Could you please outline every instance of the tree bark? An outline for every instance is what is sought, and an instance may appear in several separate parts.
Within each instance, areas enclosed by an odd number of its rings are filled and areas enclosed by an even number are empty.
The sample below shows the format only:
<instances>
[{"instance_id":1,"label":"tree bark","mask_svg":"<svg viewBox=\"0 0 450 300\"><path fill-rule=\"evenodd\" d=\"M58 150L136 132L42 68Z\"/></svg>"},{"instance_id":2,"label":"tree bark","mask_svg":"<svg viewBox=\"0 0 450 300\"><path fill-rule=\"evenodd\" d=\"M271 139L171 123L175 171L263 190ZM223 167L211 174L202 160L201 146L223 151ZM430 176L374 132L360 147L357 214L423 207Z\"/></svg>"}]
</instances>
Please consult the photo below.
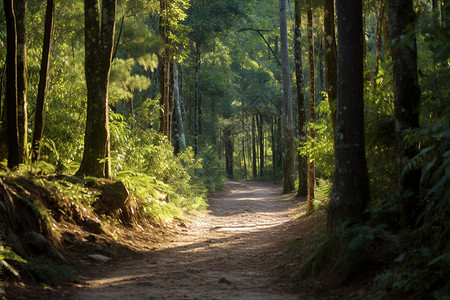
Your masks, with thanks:
<instances>
[{"instance_id":1,"label":"tree bark","mask_svg":"<svg viewBox=\"0 0 450 300\"><path fill-rule=\"evenodd\" d=\"M282 66L283 88L285 115L285 155L284 180L283 193L291 193L295 188L294 184L295 178L295 157L294 144L293 121L292 99L291 88L291 76L289 64L287 30L286 9L286 0L279 0L280 35L281 60Z\"/></svg>"},{"instance_id":2,"label":"tree bark","mask_svg":"<svg viewBox=\"0 0 450 300\"><path fill-rule=\"evenodd\" d=\"M32 151L32 161L35 162L39 160L40 156L40 146L43 135L45 116L45 103L48 89L50 57L53 35L54 20L55 12L55 4L54 0L47 0L46 14L45 19L43 48L41 60L40 77L38 87L38 93L36 103L35 121L33 134Z\"/></svg>"},{"instance_id":3,"label":"tree bark","mask_svg":"<svg viewBox=\"0 0 450 300\"><path fill-rule=\"evenodd\" d=\"M260 174L261 178L263 176L264 168L264 145L263 126L263 118L262 114L260 114L256 116L259 116L258 129L259 140L260 156Z\"/></svg>"},{"instance_id":4,"label":"tree bark","mask_svg":"<svg viewBox=\"0 0 450 300\"><path fill-rule=\"evenodd\" d=\"M98 0L85 0L85 72L87 88L87 114L83 158L79 169L77 175L104 177L108 178L111 176L110 153L109 116L108 97L109 81L115 29L116 0L102 0L102 6L100 11Z\"/></svg>"},{"instance_id":5,"label":"tree bark","mask_svg":"<svg viewBox=\"0 0 450 300\"><path fill-rule=\"evenodd\" d=\"M396 126L397 150L397 165L399 173L398 185L401 197L401 202L402 222L405 227L414 227L417 219L422 210L423 206L419 199L420 189L420 180L421 174L420 170L413 170L402 175L405 166L411 158L417 154L418 150L418 145L407 146L404 141L406 130L417 128L419 127L419 108L421 93L418 83L417 68L417 51L415 29L415 14L413 8L413 4L411 0L391 0L389 3L389 14L391 25L392 54L394 65L393 69L394 79L395 112ZM404 36L409 36L409 41L407 44L403 41Z\"/></svg>"},{"instance_id":6,"label":"tree bark","mask_svg":"<svg viewBox=\"0 0 450 300\"><path fill-rule=\"evenodd\" d=\"M167 137L170 142L171 131L170 130L170 76L170 53L169 46L170 48L169 33L169 9L167 4L167 0L160 0L160 15L159 20L160 30L162 38L164 45L161 56L161 66L159 71L160 97L160 121L159 132Z\"/></svg>"},{"instance_id":7,"label":"tree bark","mask_svg":"<svg viewBox=\"0 0 450 300\"><path fill-rule=\"evenodd\" d=\"M225 146L225 152L226 168L226 172L228 179L233 179L233 158L234 146L231 129L230 126L226 126L223 131Z\"/></svg>"},{"instance_id":8,"label":"tree bark","mask_svg":"<svg viewBox=\"0 0 450 300\"><path fill-rule=\"evenodd\" d=\"M244 179L247 180L247 168L246 157L245 148L246 134L247 132L245 128L244 119L244 113L242 109L241 114L241 126L243 134L242 139L242 151L244 170ZM242 98L242 108L244 105L244 101Z\"/></svg>"},{"instance_id":9,"label":"tree bark","mask_svg":"<svg viewBox=\"0 0 450 300\"><path fill-rule=\"evenodd\" d=\"M312 125L315 121L315 78L314 55L314 45L313 28L312 5L312 1L308 0L307 15L308 46L309 72L310 87L309 108L309 120ZM308 161L308 183L307 204L306 211L309 212L312 210L313 203L315 196L315 163L310 158ZM309 134L310 138L313 139L315 138L315 133L313 129L310 129Z\"/></svg>"},{"instance_id":10,"label":"tree bark","mask_svg":"<svg viewBox=\"0 0 450 300\"><path fill-rule=\"evenodd\" d=\"M256 131L255 120L255 116L252 116L252 126L251 124L252 130L252 174L255 179L257 176L257 162L256 143Z\"/></svg>"},{"instance_id":11,"label":"tree bark","mask_svg":"<svg viewBox=\"0 0 450 300\"><path fill-rule=\"evenodd\" d=\"M180 85L179 75L178 68L177 64L175 64L173 69L174 73L174 102L176 114L177 124L177 129L179 137L178 138L181 152L185 151L186 147L186 143L184 127L182 110L181 106Z\"/></svg>"},{"instance_id":12,"label":"tree bark","mask_svg":"<svg viewBox=\"0 0 450 300\"><path fill-rule=\"evenodd\" d=\"M27 105L27 74L26 51L26 28L25 28L27 4L27 0L14 0L14 9L16 21L17 41L17 70L16 68L17 76L17 104L19 144L19 163L25 163L27 158L27 135L28 128Z\"/></svg>"},{"instance_id":13,"label":"tree bark","mask_svg":"<svg viewBox=\"0 0 450 300\"><path fill-rule=\"evenodd\" d=\"M368 181L368 176L365 153L364 134L363 70L362 13L362 0L337 0L336 4L338 20L338 64L337 109L337 132L335 144L335 165L332 196L328 209L327 229L329 234L333 233L346 221L352 219L362 219L369 198Z\"/></svg>"},{"instance_id":14,"label":"tree bark","mask_svg":"<svg viewBox=\"0 0 450 300\"><path fill-rule=\"evenodd\" d=\"M200 72L200 47L199 42L196 42L195 45L196 48L195 71L194 96L194 152L197 156L199 149L199 114L200 108L199 110L200 95L199 84L200 84L199 80Z\"/></svg>"},{"instance_id":15,"label":"tree bark","mask_svg":"<svg viewBox=\"0 0 450 300\"><path fill-rule=\"evenodd\" d=\"M324 28L325 42L324 40L325 48L325 65L326 89L328 97L329 106L330 106L331 121L334 137L336 134L336 97L337 75L337 53L336 46L334 10L334 0L325 0L324 7Z\"/></svg>"},{"instance_id":16,"label":"tree bark","mask_svg":"<svg viewBox=\"0 0 450 300\"><path fill-rule=\"evenodd\" d=\"M11 169L15 169L20 163L18 116L17 89L17 40L16 23L13 4L13 0L4 0L4 8L5 14L7 35L6 76L6 96L5 94L6 101L7 125L6 123L7 131L8 153L8 167Z\"/></svg>"},{"instance_id":17,"label":"tree bark","mask_svg":"<svg viewBox=\"0 0 450 300\"><path fill-rule=\"evenodd\" d=\"M303 93L304 89L302 58L301 31L301 0L295 0L295 14L294 37L294 54L296 78L297 101L298 117L298 131L300 144L306 142L307 138L307 133L304 128L306 123L305 98ZM297 157L298 161L298 167L299 185L297 193L297 197L307 197L307 157L298 153Z\"/></svg>"}]
</instances>

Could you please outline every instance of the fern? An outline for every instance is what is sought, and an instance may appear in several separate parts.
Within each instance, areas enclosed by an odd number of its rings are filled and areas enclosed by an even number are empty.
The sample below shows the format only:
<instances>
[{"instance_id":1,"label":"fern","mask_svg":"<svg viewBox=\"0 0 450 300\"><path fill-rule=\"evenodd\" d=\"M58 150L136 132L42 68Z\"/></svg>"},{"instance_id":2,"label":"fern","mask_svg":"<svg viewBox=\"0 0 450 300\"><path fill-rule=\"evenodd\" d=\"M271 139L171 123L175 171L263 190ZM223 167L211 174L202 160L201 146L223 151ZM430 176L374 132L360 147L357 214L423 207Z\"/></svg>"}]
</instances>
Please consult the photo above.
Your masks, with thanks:
<instances>
[{"instance_id":1,"label":"fern","mask_svg":"<svg viewBox=\"0 0 450 300\"><path fill-rule=\"evenodd\" d=\"M37 284L54 286L62 283L65 281L73 281L77 279L77 275L75 271L69 267L64 265L58 264L44 256L37 256L39 257L29 258L28 263L24 268L24 272Z\"/></svg>"}]
</instances>

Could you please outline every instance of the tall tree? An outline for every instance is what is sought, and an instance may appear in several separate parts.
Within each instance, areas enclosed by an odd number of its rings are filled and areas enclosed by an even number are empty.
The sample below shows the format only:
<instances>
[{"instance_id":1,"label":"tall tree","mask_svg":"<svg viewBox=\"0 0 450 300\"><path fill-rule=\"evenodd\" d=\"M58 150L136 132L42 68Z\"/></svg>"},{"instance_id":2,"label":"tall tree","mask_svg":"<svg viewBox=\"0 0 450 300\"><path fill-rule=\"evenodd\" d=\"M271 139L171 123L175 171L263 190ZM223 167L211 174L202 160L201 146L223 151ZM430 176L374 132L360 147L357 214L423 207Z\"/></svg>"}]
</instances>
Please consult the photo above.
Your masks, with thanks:
<instances>
[{"instance_id":1,"label":"tall tree","mask_svg":"<svg viewBox=\"0 0 450 300\"><path fill-rule=\"evenodd\" d=\"M233 162L234 142L232 134L232 130L231 125L227 125L223 130L223 135L225 150L226 173L229 179L233 179L233 168L234 170Z\"/></svg>"},{"instance_id":2,"label":"tall tree","mask_svg":"<svg viewBox=\"0 0 450 300\"><path fill-rule=\"evenodd\" d=\"M421 203L419 202L420 184L420 170L413 170L402 174L404 168L407 162L418 153L418 145L407 145L405 142L405 131L411 129L419 127L419 106L421 94L418 83L417 68L417 51L415 31L414 27L415 17L412 0L391 0L389 3L389 15L391 27L392 53L394 65L393 71L394 79L395 112L396 126L397 150L397 165L400 176L399 177L398 184L401 196L401 204L403 225L410 227L415 225L417 218L421 212Z\"/></svg>"},{"instance_id":3,"label":"tall tree","mask_svg":"<svg viewBox=\"0 0 450 300\"><path fill-rule=\"evenodd\" d=\"M200 118L200 113L199 115L200 109L200 70L201 66L200 57L200 46L199 42L195 42L195 52L196 56L195 61L195 69L194 104L194 153L198 155L199 149L199 138Z\"/></svg>"},{"instance_id":4,"label":"tall tree","mask_svg":"<svg viewBox=\"0 0 450 300\"><path fill-rule=\"evenodd\" d=\"M259 118L258 125L258 132L259 140L260 158L260 174L261 178L263 176L264 164L264 143L263 124L263 115L260 113L256 115L258 121Z\"/></svg>"},{"instance_id":5,"label":"tall tree","mask_svg":"<svg viewBox=\"0 0 450 300\"><path fill-rule=\"evenodd\" d=\"M325 42L324 40L325 48L325 67L326 89L329 103L331 111L331 120L334 136L336 133L336 95L337 73L337 52L336 48L335 25L335 21L334 0L325 0L324 7L324 28Z\"/></svg>"},{"instance_id":6,"label":"tall tree","mask_svg":"<svg viewBox=\"0 0 450 300\"><path fill-rule=\"evenodd\" d=\"M312 0L308 0L307 7L307 23L308 45L309 74L310 87L309 106L309 120L312 125L315 121L315 78L314 55L314 48L313 25L312 4ZM308 184L307 203L307 207L306 209L308 213L312 208L312 204L314 200L315 196L314 194L315 190L315 162L309 158L308 165ZM310 138L314 140L315 134L314 129L311 127L309 134Z\"/></svg>"},{"instance_id":7,"label":"tall tree","mask_svg":"<svg viewBox=\"0 0 450 300\"><path fill-rule=\"evenodd\" d=\"M77 174L82 175L101 177L110 177L110 139L108 118L109 114L108 100L109 80L114 40L115 26L116 0L102 0L100 9L98 0L85 0L84 10L85 18L85 73L87 88L87 114L84 144L83 158Z\"/></svg>"},{"instance_id":8,"label":"tall tree","mask_svg":"<svg viewBox=\"0 0 450 300\"><path fill-rule=\"evenodd\" d=\"M303 93L304 85L303 78L302 55L301 32L301 0L295 0L295 13L294 36L294 57L295 61L296 83L297 97L298 119L298 123L299 139L300 143L306 142L307 138L307 134L304 127L306 123L305 98ZM298 167L299 185L297 195L299 197L303 197L307 196L307 156L298 153Z\"/></svg>"},{"instance_id":9,"label":"tall tree","mask_svg":"<svg viewBox=\"0 0 450 300\"><path fill-rule=\"evenodd\" d=\"M26 50L26 30L25 26L26 20L27 0L14 0L14 10L16 23L17 39L17 66L16 70L17 78L17 111L18 123L19 145L19 162L22 163L26 161L27 155L27 136L28 130L27 123L28 125L27 108L27 73Z\"/></svg>"},{"instance_id":10,"label":"tall tree","mask_svg":"<svg viewBox=\"0 0 450 300\"><path fill-rule=\"evenodd\" d=\"M252 146L252 175L255 179L257 176L257 164L256 137L256 132L255 117L253 114L251 117L251 122L252 122L251 126L252 132L251 138Z\"/></svg>"},{"instance_id":11,"label":"tall tree","mask_svg":"<svg viewBox=\"0 0 450 300\"><path fill-rule=\"evenodd\" d=\"M365 153L364 130L363 74L363 44L361 32L362 28L362 0L337 0L336 5L338 21L338 68L337 103L337 131L335 145L335 166L332 195L328 210L327 229L330 234L340 227L345 221L354 218L362 218L369 198L368 181L368 174Z\"/></svg>"},{"instance_id":12,"label":"tall tree","mask_svg":"<svg viewBox=\"0 0 450 300\"><path fill-rule=\"evenodd\" d=\"M161 63L159 72L160 96L160 126L159 131L168 138L169 142L171 139L171 117L173 112L171 102L170 87L170 83L171 47L171 42L169 38L170 32L170 21L168 0L160 0L160 16L159 20L160 24L160 31L164 45L161 55Z\"/></svg>"},{"instance_id":13,"label":"tall tree","mask_svg":"<svg viewBox=\"0 0 450 300\"><path fill-rule=\"evenodd\" d=\"M176 63L174 66L174 102L176 114L177 126L178 140L179 146L179 150L183 152L186 148L186 143L185 134L181 104L180 82L180 78L178 70L178 66Z\"/></svg>"},{"instance_id":14,"label":"tall tree","mask_svg":"<svg viewBox=\"0 0 450 300\"><path fill-rule=\"evenodd\" d=\"M35 121L33 134L32 151L32 161L34 162L39 160L40 154L40 145L43 135L45 115L45 104L48 88L49 76L50 54L52 45L55 9L55 5L54 0L47 0L44 30L44 37L39 80L38 89L38 93L36 103Z\"/></svg>"},{"instance_id":15,"label":"tall tree","mask_svg":"<svg viewBox=\"0 0 450 300\"><path fill-rule=\"evenodd\" d=\"M18 124L17 81L17 37L16 24L14 10L14 4L13 0L4 0L4 8L5 14L7 35L6 80L6 101L7 127L8 160L8 167L12 169L16 168L20 164Z\"/></svg>"},{"instance_id":16,"label":"tall tree","mask_svg":"<svg viewBox=\"0 0 450 300\"><path fill-rule=\"evenodd\" d=\"M295 157L294 144L293 121L292 99L291 88L291 77L289 65L287 31L286 8L286 0L279 0L280 37L281 57L283 84L284 105L285 111L285 156L284 179L283 193L288 193L293 191L295 187L294 185L295 177Z\"/></svg>"}]
</instances>

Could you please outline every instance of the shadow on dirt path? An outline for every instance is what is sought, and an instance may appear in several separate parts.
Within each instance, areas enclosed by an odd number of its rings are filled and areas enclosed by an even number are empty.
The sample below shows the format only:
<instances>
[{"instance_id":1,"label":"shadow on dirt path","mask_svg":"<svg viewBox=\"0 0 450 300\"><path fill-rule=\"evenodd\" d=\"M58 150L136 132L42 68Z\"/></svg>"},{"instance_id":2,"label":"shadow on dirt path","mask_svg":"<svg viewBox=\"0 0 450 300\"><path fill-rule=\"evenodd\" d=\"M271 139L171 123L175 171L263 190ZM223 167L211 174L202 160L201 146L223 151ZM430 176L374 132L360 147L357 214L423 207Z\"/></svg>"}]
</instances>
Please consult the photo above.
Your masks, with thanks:
<instances>
[{"instance_id":1,"label":"shadow on dirt path","mask_svg":"<svg viewBox=\"0 0 450 300\"><path fill-rule=\"evenodd\" d=\"M299 232L293 232L294 214L299 214L299 204L292 201L293 195L281 195L281 184L273 182L250 181L246 182L227 182L227 190L215 193L209 198L210 212L197 217L179 235L175 235L171 240L161 243L152 251L146 252L138 258L124 257L118 262L110 265L110 271L95 278L86 279L76 293L66 296L72 299L248 299L309 299L306 295L295 292L286 271L276 267L281 261L286 243L295 239Z\"/></svg>"}]
</instances>

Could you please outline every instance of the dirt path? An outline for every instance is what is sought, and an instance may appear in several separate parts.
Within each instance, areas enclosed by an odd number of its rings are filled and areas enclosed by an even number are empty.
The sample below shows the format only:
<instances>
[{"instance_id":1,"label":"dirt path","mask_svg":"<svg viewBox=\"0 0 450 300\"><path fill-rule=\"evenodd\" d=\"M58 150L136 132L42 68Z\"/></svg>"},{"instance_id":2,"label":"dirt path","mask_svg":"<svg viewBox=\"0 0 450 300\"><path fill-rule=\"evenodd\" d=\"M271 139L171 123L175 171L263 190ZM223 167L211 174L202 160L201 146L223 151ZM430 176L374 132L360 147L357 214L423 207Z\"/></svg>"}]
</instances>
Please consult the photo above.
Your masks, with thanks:
<instances>
[{"instance_id":1,"label":"dirt path","mask_svg":"<svg viewBox=\"0 0 450 300\"><path fill-rule=\"evenodd\" d=\"M139 259L131 259L124 257L119 264L111 264L110 271L97 278L85 280L86 286L70 297L73 299L247 299L307 299L306 295L300 295L294 292L284 269L276 267L282 259L284 247L287 242L295 239L296 235L292 230L293 215L299 213L298 204L292 201L292 195L281 195L281 185L271 182L252 182L228 182L226 191L216 193L209 199L211 212L200 217L182 229L182 234L174 236L172 240L160 244L152 251L148 252Z\"/></svg>"}]
</instances>

